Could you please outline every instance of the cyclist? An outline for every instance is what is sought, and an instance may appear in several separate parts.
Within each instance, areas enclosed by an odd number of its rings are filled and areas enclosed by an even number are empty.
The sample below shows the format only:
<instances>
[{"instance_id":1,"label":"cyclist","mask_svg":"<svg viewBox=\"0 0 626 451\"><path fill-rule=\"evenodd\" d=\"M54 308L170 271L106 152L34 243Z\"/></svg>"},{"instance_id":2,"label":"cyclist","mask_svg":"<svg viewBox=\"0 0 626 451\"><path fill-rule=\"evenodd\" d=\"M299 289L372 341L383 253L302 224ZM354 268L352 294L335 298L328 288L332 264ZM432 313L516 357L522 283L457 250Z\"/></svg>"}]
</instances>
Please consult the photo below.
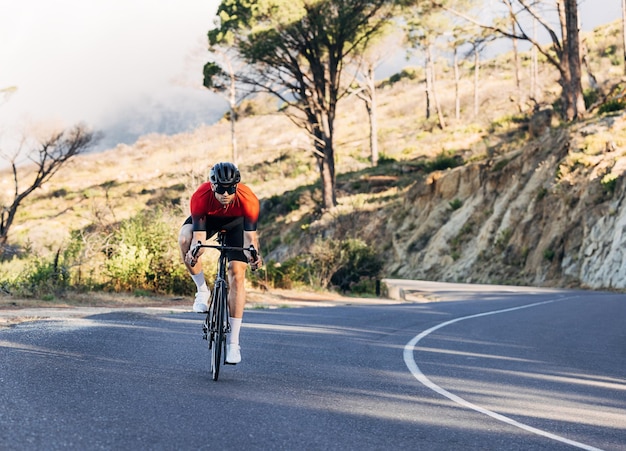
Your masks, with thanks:
<instances>
[{"instance_id":1,"label":"cyclist","mask_svg":"<svg viewBox=\"0 0 626 451\"><path fill-rule=\"evenodd\" d=\"M220 230L226 230L226 245L237 247L248 247L252 244L258 251L257 225L260 207L258 198L249 187L241 183L241 175L235 164L228 162L220 162L211 167L209 180L198 187L191 197L190 206L191 214L180 229L179 244L183 260L197 288L193 309L196 312L207 312L210 295L199 258L203 252L203 247L194 258L190 248L199 241L203 244ZM245 273L248 263L254 270L263 264L260 254L254 261L249 252L238 252L230 251L228 255L229 306L231 331L228 335L226 355L226 362L232 364L240 363L241 359L239 336L245 304Z\"/></svg>"}]
</instances>

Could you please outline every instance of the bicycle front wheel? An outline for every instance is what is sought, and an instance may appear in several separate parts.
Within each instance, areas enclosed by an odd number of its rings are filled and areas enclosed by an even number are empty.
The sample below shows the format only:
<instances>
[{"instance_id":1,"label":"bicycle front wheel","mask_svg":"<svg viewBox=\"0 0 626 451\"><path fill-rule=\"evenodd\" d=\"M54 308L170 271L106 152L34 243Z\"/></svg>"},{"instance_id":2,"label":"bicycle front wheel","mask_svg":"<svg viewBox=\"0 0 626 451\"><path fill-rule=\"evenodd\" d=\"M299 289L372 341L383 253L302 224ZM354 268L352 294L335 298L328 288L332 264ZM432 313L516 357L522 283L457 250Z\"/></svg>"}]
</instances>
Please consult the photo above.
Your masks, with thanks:
<instances>
[{"instance_id":1,"label":"bicycle front wheel","mask_svg":"<svg viewBox=\"0 0 626 451\"><path fill-rule=\"evenodd\" d=\"M214 290L214 298L212 316L212 321L213 325L212 329L211 358L211 369L212 377L214 381L218 380L220 368L222 361L225 356L226 337L225 332L225 316L227 301L227 294L224 283L216 283Z\"/></svg>"}]
</instances>

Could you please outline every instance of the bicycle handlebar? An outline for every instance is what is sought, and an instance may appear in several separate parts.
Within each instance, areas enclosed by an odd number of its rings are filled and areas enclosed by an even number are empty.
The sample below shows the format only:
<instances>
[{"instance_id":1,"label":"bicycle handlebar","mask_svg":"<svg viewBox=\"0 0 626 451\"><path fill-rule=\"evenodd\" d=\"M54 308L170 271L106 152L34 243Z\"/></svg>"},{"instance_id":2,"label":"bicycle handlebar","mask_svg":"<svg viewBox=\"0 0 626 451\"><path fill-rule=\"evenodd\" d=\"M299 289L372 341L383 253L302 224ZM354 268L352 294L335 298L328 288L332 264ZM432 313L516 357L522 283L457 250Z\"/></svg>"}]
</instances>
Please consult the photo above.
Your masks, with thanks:
<instances>
[{"instance_id":1,"label":"bicycle handlebar","mask_svg":"<svg viewBox=\"0 0 626 451\"><path fill-rule=\"evenodd\" d=\"M247 248L241 247L237 247L221 245L215 245L203 244L199 241L191 248L192 256L196 258L200 248L211 248L216 249L220 251L246 251L250 252L253 260L256 261L258 256L258 252L255 247L251 245Z\"/></svg>"}]
</instances>

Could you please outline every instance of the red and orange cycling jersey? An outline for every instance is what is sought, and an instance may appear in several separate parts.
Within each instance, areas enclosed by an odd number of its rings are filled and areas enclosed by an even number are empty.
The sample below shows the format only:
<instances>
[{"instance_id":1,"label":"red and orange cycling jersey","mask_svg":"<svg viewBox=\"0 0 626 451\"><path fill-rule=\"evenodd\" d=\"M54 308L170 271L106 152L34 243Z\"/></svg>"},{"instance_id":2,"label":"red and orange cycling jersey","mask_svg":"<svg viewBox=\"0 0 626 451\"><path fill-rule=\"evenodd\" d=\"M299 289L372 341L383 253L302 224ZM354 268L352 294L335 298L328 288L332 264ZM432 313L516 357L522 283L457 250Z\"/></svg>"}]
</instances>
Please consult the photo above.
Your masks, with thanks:
<instances>
[{"instance_id":1,"label":"red and orange cycling jersey","mask_svg":"<svg viewBox=\"0 0 626 451\"><path fill-rule=\"evenodd\" d=\"M204 182L192 195L190 204L191 214L194 230L205 230L206 217L221 218L232 218L243 217L245 231L256 231L258 219L260 209L259 200L249 187L241 183L237 184L237 190L234 198L232 202L224 207L215 197L210 182Z\"/></svg>"}]
</instances>

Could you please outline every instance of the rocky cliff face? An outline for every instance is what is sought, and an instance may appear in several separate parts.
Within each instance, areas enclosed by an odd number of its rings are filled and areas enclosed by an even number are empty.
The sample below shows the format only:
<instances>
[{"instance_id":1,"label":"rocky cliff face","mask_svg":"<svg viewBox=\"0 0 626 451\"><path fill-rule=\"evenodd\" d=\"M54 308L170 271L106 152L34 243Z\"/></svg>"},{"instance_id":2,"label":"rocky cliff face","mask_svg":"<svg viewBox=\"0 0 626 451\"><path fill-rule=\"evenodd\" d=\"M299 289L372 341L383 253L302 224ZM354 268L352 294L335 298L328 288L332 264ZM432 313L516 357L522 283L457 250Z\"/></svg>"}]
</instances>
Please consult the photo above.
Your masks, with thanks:
<instances>
[{"instance_id":1,"label":"rocky cliff face","mask_svg":"<svg viewBox=\"0 0 626 451\"><path fill-rule=\"evenodd\" d=\"M542 286L577 286L593 288L626 288L626 187L623 180L626 164L621 136L626 126L625 116L617 115L591 124L581 123L569 128L530 130L537 136L518 150L494 157L489 162L473 163L450 170L430 174L427 180L414 183L408 190L403 204L394 211L386 225L387 234L393 244L388 272L403 278L482 283L500 283Z\"/></svg>"}]
</instances>

